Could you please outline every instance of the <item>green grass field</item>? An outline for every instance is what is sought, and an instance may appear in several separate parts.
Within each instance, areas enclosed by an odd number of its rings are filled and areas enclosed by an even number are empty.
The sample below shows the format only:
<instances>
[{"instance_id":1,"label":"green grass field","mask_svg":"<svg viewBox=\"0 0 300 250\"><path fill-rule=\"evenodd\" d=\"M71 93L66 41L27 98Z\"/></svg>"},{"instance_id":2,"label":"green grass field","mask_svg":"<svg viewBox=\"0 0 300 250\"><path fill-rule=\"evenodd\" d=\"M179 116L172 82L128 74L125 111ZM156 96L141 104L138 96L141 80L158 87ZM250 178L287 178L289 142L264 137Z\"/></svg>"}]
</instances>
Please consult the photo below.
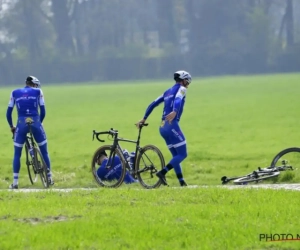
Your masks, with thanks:
<instances>
[{"instance_id":1,"label":"green grass field","mask_svg":"<svg viewBox=\"0 0 300 250\"><path fill-rule=\"evenodd\" d=\"M74 191L70 193L32 193L28 194L7 192L1 192L0 237L0 249L147 249L258 249L300 249L299 241L289 242L270 242L260 241L260 234L292 234L296 236L299 231L299 207L300 191L253 190L249 189L239 190L229 190L211 187L206 189L171 189L164 188L150 191L146 190L120 189L115 190L101 189L97 191Z\"/></svg>"},{"instance_id":2,"label":"green grass field","mask_svg":"<svg viewBox=\"0 0 300 250\"><path fill-rule=\"evenodd\" d=\"M185 109L180 124L188 143L188 157L182 164L184 177L189 185L208 185L208 188L190 189L175 189L164 187L154 190L144 190L137 184L130 186L123 184L119 189L107 190L100 188L96 191L74 191L70 193L47 192L39 193L23 193L0 191L0 249L205 249L300 249L299 241L291 242L266 243L259 241L259 233L299 233L298 220L298 204L300 193L293 191L260 190L254 189L228 190L217 188L223 175L232 176L248 173L260 166L265 167L269 165L273 157L282 149L293 146L300 146L299 113L300 74L248 76L194 79L187 93ZM44 125L48 138L48 145L55 182L55 188L96 188L90 169L90 164L93 153L102 144L97 141L92 141L92 130L118 129L122 137L136 139L137 133L134 123L141 119L148 104L161 94L164 90L172 85L172 81L126 82L101 84L89 83L77 85L43 85L47 112ZM0 189L7 189L12 180L13 144L5 116L6 108L12 88L2 88L0 92L0 104L3 108L0 130ZM171 156L158 130L163 106L158 106L148 120L150 125L142 132L142 144L154 144L160 148L167 163ZM283 173L275 181L279 183L300 183L300 174L297 170L292 173ZM19 184L20 188L37 188L30 185L23 156ZM173 171L168 174L168 181L171 187L179 187ZM133 145L122 143L123 147L133 151ZM16 110L14 116L16 121Z\"/></svg>"},{"instance_id":3,"label":"green grass field","mask_svg":"<svg viewBox=\"0 0 300 250\"><path fill-rule=\"evenodd\" d=\"M264 167L269 165L275 154L284 148L292 146L300 146L299 117L300 74L286 75L195 79L188 90L185 108L180 124L188 143L188 157L183 164L183 172L188 184L211 185L220 184L220 176L225 175L234 175L245 174L260 166ZM137 130L133 124L141 119L148 104L158 96L167 88L172 85L172 81L156 82L105 84L90 84L58 86L43 86L46 102L47 113L44 125L49 141L48 145L57 187L95 187L90 171L91 158L96 148L102 145L97 141L92 141L92 130L107 130L111 128L118 129L122 137L135 139L137 135ZM13 146L10 132L5 117L6 107L12 88L2 88L0 94L0 104L3 108L3 121L0 125L1 168L1 177L0 188L6 188L12 180L11 168L13 153ZM162 110L162 106L158 106L153 112L148 121L150 126L143 130L142 139L142 145L150 143L157 145L162 151L167 162L171 156L158 132ZM29 184L25 163L21 170L20 185L26 188ZM179 185L172 171L169 175L170 185ZM133 150L133 144L122 144L123 147ZM300 176L297 174L292 181L299 182Z\"/></svg>"}]
</instances>

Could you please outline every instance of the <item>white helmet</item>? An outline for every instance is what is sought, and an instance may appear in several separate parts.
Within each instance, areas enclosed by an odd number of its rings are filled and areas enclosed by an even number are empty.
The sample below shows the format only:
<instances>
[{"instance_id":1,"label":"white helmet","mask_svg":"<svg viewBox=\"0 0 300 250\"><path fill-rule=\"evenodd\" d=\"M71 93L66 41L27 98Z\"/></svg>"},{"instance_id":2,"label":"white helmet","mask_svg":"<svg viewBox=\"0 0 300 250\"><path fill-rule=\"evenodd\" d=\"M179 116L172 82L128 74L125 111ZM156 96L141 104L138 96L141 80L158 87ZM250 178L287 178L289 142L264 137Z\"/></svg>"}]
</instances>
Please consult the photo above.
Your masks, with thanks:
<instances>
[{"instance_id":1,"label":"white helmet","mask_svg":"<svg viewBox=\"0 0 300 250\"><path fill-rule=\"evenodd\" d=\"M34 85L38 88L40 88L41 85L39 79L34 76L28 76L26 79L26 83L30 83Z\"/></svg>"},{"instance_id":2,"label":"white helmet","mask_svg":"<svg viewBox=\"0 0 300 250\"><path fill-rule=\"evenodd\" d=\"M181 71L176 71L174 74L174 79L175 81L179 79L184 80L185 80L190 84L192 80L192 78L190 74L186 71L180 70Z\"/></svg>"}]
</instances>

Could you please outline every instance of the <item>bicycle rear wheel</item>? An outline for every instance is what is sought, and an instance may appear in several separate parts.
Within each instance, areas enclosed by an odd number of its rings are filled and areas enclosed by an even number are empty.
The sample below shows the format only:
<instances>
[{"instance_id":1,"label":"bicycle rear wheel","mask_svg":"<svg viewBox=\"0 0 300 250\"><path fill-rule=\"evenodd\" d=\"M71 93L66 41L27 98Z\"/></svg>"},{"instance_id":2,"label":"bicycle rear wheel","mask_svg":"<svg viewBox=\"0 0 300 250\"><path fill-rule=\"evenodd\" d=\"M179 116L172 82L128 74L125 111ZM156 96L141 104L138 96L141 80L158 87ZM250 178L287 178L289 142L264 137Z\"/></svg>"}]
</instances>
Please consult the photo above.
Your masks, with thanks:
<instances>
[{"instance_id":1,"label":"bicycle rear wheel","mask_svg":"<svg viewBox=\"0 0 300 250\"><path fill-rule=\"evenodd\" d=\"M49 186L48 169L46 164L40 151L36 146L33 147L34 157L33 161L34 165L34 168L36 171L40 176L40 178L44 187L46 188L50 187Z\"/></svg>"},{"instance_id":2,"label":"bicycle rear wheel","mask_svg":"<svg viewBox=\"0 0 300 250\"><path fill-rule=\"evenodd\" d=\"M159 187L161 185L161 181L157 178L155 174L159 171L164 168L165 164L164 158L161 152L156 146L152 145L147 145L142 148L141 149L136 160L135 167L137 177L140 183L143 187L147 189L151 189Z\"/></svg>"},{"instance_id":3,"label":"bicycle rear wheel","mask_svg":"<svg viewBox=\"0 0 300 250\"><path fill-rule=\"evenodd\" d=\"M298 168L296 167L300 165L300 148L298 147L290 147L292 148L287 148L279 152L273 159L271 163L269 168L272 168L282 166L291 166L294 168Z\"/></svg>"},{"instance_id":4,"label":"bicycle rear wheel","mask_svg":"<svg viewBox=\"0 0 300 250\"><path fill-rule=\"evenodd\" d=\"M25 145L26 161L27 168L28 172L29 179L32 185L37 181L37 173L34 168L33 164L33 160L30 155L26 144Z\"/></svg>"},{"instance_id":5,"label":"bicycle rear wheel","mask_svg":"<svg viewBox=\"0 0 300 250\"><path fill-rule=\"evenodd\" d=\"M253 174L251 174L247 176L239 178L233 181L234 184L239 184L237 185L245 184L253 182L257 182L271 178L273 178L279 175L281 173L278 171L274 172L264 173L259 173L258 176L256 176Z\"/></svg>"},{"instance_id":6,"label":"bicycle rear wheel","mask_svg":"<svg viewBox=\"0 0 300 250\"><path fill-rule=\"evenodd\" d=\"M94 154L92 159L91 166L92 173L95 180L98 185L103 187L110 188L116 188L120 186L123 182L125 177L126 171L126 164L123 155L117 148L112 151L112 145L106 145L97 149ZM102 152L106 152L108 160L100 166L99 157ZM118 161L117 156L121 162ZM109 159L110 155L112 157Z\"/></svg>"}]
</instances>

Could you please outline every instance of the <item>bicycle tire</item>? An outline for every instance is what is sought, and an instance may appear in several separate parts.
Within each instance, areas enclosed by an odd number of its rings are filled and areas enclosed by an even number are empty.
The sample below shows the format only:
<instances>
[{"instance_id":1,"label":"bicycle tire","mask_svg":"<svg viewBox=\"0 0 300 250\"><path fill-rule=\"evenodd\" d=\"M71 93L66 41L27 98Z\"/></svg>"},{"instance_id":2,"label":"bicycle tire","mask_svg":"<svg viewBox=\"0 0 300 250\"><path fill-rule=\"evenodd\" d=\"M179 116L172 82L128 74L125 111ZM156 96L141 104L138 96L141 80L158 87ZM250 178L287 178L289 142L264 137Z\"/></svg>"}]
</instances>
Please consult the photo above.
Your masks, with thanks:
<instances>
[{"instance_id":1,"label":"bicycle tire","mask_svg":"<svg viewBox=\"0 0 300 250\"><path fill-rule=\"evenodd\" d=\"M126 165L125 160L122 153L121 153L119 149L116 148L114 151L115 153L119 158L121 162L121 165L122 169L120 177L115 184L109 185L108 186L108 182L100 179L97 174L97 170L96 166L99 167L99 166L96 161L97 161L99 153L104 151L108 152L107 151L111 152L112 150L112 146L110 145L105 145L100 147L95 151L95 152L92 158L91 167L92 173L95 180L98 185L102 187L109 188L118 188L123 182L125 177L126 171ZM107 155L110 155L110 153L107 153Z\"/></svg>"},{"instance_id":2,"label":"bicycle tire","mask_svg":"<svg viewBox=\"0 0 300 250\"><path fill-rule=\"evenodd\" d=\"M152 189L157 188L162 184L160 180L156 177L155 173L164 168L165 167L165 163L163 155L159 149L155 146L150 144L141 148L136 159L135 166L135 171L137 178L142 186L147 189ZM146 153L146 152L151 150L156 153L159 158L159 165L153 167L153 163L149 158ZM154 178L158 180L154 182L154 184L150 184L146 183L146 178L142 177L142 173L144 173L150 171L149 174L152 180L154 176ZM149 160L151 164L150 169L145 170L145 168L149 167L149 166L146 165L145 160ZM141 168L141 162L144 166L144 169ZM142 156L146 155L145 156L145 157ZM159 168L159 170L156 169Z\"/></svg>"},{"instance_id":3,"label":"bicycle tire","mask_svg":"<svg viewBox=\"0 0 300 250\"><path fill-rule=\"evenodd\" d=\"M275 156L271 162L269 169L270 168L274 168L276 165L279 159L288 154L289 153L297 152L300 153L300 148L298 147L289 147L291 148L287 148L281 151Z\"/></svg>"},{"instance_id":4,"label":"bicycle tire","mask_svg":"<svg viewBox=\"0 0 300 250\"><path fill-rule=\"evenodd\" d=\"M47 165L45 162L43 157L39 149L35 145L33 148L34 156L33 163L35 164L34 168L35 167L37 172L40 176L40 178L44 187L45 188L49 188L48 170ZM38 160L40 157L40 161Z\"/></svg>"},{"instance_id":5,"label":"bicycle tire","mask_svg":"<svg viewBox=\"0 0 300 250\"><path fill-rule=\"evenodd\" d=\"M33 165L33 161L31 157L30 157L29 156L29 152L26 144L25 146L26 162L28 173L29 179L32 185L37 181L37 177L36 172ZM31 158L31 162L30 163L30 158ZM34 175L34 180L33 178Z\"/></svg>"},{"instance_id":6,"label":"bicycle tire","mask_svg":"<svg viewBox=\"0 0 300 250\"><path fill-rule=\"evenodd\" d=\"M239 184L237 185L246 184L252 182L256 182L264 180L278 176L281 173L278 171L274 171L274 172L258 174L261 175L258 178L251 174L250 175L239 178L233 181L234 184Z\"/></svg>"}]
</instances>

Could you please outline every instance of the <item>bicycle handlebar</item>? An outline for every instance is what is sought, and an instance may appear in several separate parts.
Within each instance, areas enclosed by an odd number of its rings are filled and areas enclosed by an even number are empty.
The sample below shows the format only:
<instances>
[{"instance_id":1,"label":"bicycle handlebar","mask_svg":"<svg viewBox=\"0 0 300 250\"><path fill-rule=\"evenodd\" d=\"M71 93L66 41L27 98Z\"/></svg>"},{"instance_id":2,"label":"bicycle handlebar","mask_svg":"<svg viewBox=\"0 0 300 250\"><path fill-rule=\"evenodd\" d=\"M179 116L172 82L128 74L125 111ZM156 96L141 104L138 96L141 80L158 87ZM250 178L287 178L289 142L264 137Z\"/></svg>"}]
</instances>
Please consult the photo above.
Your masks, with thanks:
<instances>
[{"instance_id":1,"label":"bicycle handlebar","mask_svg":"<svg viewBox=\"0 0 300 250\"><path fill-rule=\"evenodd\" d=\"M139 123L139 127L140 129L145 126L148 126L150 124L146 123Z\"/></svg>"},{"instance_id":2,"label":"bicycle handlebar","mask_svg":"<svg viewBox=\"0 0 300 250\"><path fill-rule=\"evenodd\" d=\"M101 139L98 137L102 134L107 134L113 136L117 134L118 134L118 130L114 130L112 127L109 131L95 132L97 131L93 130L93 139L91 140L94 140L95 136L97 140L101 142L105 142L106 141Z\"/></svg>"}]
</instances>

